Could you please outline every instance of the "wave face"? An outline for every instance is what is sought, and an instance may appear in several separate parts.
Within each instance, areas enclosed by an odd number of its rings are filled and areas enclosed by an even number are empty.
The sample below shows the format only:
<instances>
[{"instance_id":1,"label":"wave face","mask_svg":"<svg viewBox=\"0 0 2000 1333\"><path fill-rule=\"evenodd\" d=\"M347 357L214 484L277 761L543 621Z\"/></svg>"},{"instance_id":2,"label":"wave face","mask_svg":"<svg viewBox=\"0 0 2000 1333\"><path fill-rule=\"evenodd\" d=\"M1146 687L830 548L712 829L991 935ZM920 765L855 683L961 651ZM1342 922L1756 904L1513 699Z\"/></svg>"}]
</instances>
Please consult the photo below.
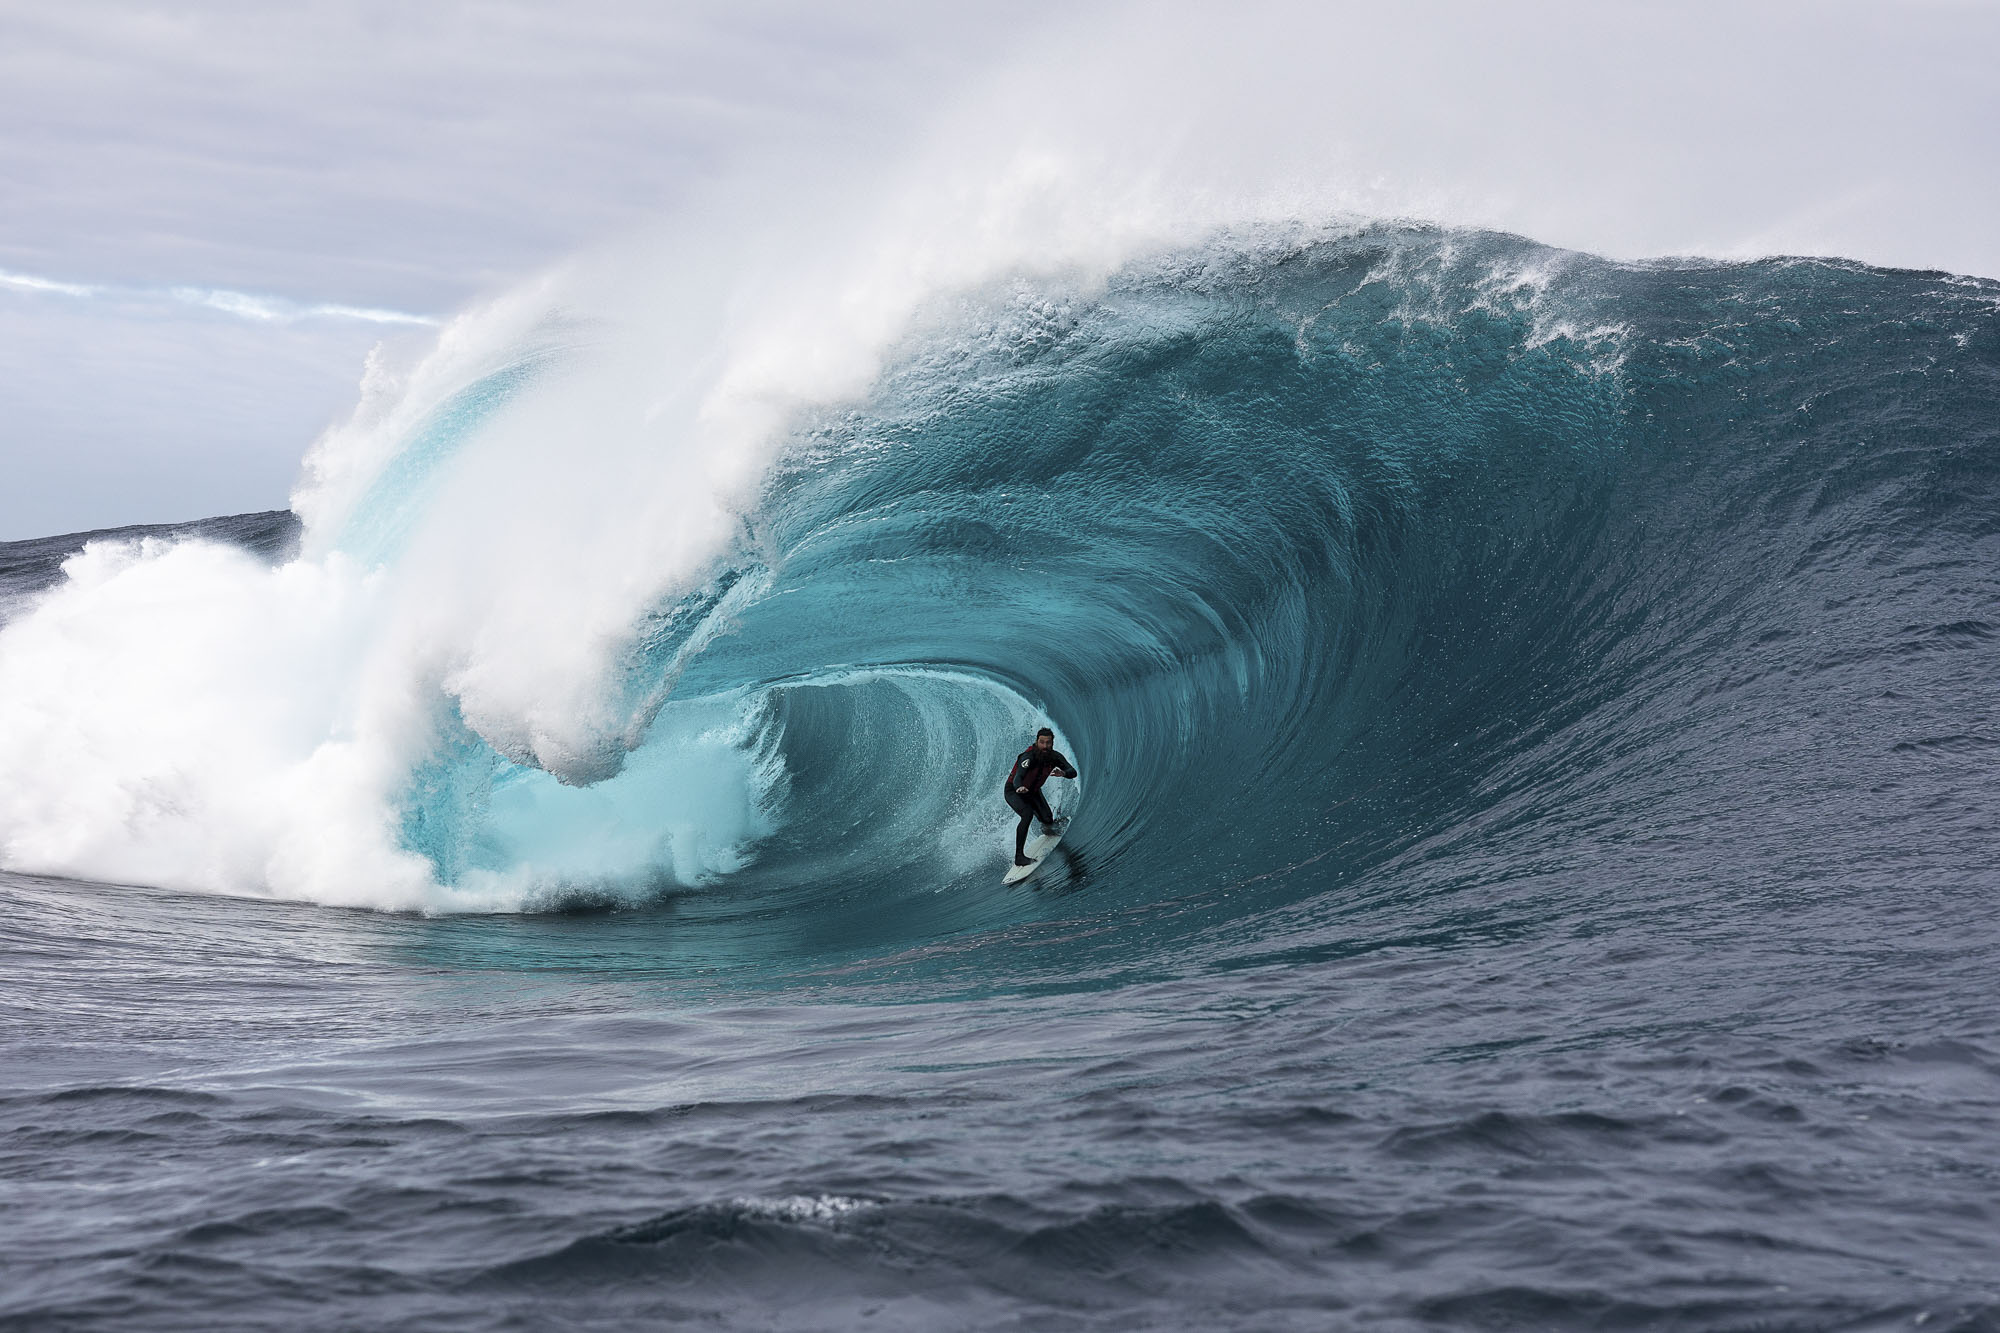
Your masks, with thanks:
<instances>
[{"instance_id":1,"label":"wave face","mask_svg":"<svg viewBox=\"0 0 2000 1333\"><path fill-rule=\"evenodd\" d=\"M1037 878L1129 905L1228 891L1230 920L1298 902L1385 867L1441 886L1618 860L1664 870L1679 857L1766 859L1773 818L1813 830L1790 856L1853 874L1860 830L1829 811L1906 744L1945 754L1987 745L1944 688L1993 638L1995 286L1821 261L1621 266L1498 235L1386 226L1292 245L1207 243L1082 280L1014 275L924 305L859 394L791 416L750 503L730 504L714 457L633 444L632 471L563 489L558 427L613 361L580 330L538 316L367 418L364 448L321 465L300 553L276 563L203 539L94 543L0 632L0 693L14 747L0 782L8 869L446 911L664 900L785 925L773 947L912 939L1003 921L1022 909L994 892L1012 824L997 791L1010 756L1045 718L1080 767L1069 855ZM1880 706L1887 663L1923 675L1923 696ZM547 502L524 518L493 500L523 472Z\"/></svg>"}]
</instances>

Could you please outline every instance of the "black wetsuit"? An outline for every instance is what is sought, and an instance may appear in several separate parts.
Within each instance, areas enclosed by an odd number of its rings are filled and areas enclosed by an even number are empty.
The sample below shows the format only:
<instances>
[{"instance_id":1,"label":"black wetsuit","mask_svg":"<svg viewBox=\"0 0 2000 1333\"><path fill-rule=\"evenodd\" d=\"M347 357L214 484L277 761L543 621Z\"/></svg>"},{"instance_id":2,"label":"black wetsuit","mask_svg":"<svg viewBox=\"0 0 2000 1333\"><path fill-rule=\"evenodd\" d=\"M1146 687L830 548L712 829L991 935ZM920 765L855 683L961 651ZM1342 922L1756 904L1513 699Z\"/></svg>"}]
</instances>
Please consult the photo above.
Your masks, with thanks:
<instances>
[{"instance_id":1,"label":"black wetsuit","mask_svg":"<svg viewBox=\"0 0 2000 1333\"><path fill-rule=\"evenodd\" d=\"M1077 771L1061 753L1052 748L1046 751L1031 747L1018 755L1010 770L1004 789L1006 802L1021 817L1016 834L1016 863L1022 861L1027 833L1032 819L1038 818L1047 826L1056 821L1040 789L1052 772L1060 771L1065 778L1077 778ZM1021 787L1028 788L1025 795L1016 790Z\"/></svg>"}]
</instances>

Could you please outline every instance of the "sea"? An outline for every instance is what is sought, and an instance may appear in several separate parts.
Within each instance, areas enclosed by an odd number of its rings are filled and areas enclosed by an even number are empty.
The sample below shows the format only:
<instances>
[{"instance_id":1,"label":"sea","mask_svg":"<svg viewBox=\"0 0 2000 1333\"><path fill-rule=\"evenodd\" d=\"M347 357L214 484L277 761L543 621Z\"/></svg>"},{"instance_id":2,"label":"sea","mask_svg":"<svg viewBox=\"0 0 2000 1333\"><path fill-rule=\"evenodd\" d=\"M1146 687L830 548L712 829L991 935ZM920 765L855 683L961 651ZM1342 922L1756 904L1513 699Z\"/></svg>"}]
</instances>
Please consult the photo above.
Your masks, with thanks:
<instances>
[{"instance_id":1,"label":"sea","mask_svg":"<svg viewBox=\"0 0 2000 1333\"><path fill-rule=\"evenodd\" d=\"M291 510L0 544L0 1327L27 1331L325 1329L2000 1330L2000 282L1821 258L1618 262L1493 232L1371 221L1282 235L1221 232L1077 270L1017 265L934 291L852 347L821 327L778 344L699 328L677 344L559 302L517 303L453 327L426 360L375 374L353 419L315 446ZM1011 888L1007 767L1045 724L1080 776L1049 783L1070 831L1035 876Z\"/></svg>"}]
</instances>

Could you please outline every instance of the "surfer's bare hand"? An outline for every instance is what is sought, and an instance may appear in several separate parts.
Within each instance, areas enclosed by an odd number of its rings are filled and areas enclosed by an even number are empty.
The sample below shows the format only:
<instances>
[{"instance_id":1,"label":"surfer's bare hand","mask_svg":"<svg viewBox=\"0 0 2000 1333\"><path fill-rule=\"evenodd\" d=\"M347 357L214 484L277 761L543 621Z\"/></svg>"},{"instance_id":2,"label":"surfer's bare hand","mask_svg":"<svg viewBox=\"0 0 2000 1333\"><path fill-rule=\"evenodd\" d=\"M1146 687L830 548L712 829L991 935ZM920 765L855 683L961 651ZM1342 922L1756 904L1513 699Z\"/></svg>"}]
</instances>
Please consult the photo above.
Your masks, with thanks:
<instances>
[{"instance_id":1,"label":"surfer's bare hand","mask_svg":"<svg viewBox=\"0 0 2000 1333\"><path fill-rule=\"evenodd\" d=\"M1028 791L1028 787L1022 786L1015 789L1017 794L1025 795Z\"/></svg>"}]
</instances>

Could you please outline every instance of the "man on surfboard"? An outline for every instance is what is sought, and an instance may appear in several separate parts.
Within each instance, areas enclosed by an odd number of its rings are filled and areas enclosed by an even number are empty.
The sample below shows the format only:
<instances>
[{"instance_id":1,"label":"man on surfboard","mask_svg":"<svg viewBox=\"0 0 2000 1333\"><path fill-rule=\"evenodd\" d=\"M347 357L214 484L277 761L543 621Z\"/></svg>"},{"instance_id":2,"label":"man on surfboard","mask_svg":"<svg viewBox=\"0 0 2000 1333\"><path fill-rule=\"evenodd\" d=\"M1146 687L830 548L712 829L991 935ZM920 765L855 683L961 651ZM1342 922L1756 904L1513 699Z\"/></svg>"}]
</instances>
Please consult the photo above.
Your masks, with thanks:
<instances>
[{"instance_id":1,"label":"man on surfboard","mask_svg":"<svg viewBox=\"0 0 2000 1333\"><path fill-rule=\"evenodd\" d=\"M1016 757L1003 790L1007 804L1021 817L1016 832L1015 867L1024 867L1036 864L1023 853L1030 822L1039 817L1046 833L1054 835L1056 821L1040 788L1051 774L1059 771L1062 777L1076 779L1077 771L1064 755L1054 749L1054 732L1045 726L1038 733L1032 746Z\"/></svg>"}]
</instances>

